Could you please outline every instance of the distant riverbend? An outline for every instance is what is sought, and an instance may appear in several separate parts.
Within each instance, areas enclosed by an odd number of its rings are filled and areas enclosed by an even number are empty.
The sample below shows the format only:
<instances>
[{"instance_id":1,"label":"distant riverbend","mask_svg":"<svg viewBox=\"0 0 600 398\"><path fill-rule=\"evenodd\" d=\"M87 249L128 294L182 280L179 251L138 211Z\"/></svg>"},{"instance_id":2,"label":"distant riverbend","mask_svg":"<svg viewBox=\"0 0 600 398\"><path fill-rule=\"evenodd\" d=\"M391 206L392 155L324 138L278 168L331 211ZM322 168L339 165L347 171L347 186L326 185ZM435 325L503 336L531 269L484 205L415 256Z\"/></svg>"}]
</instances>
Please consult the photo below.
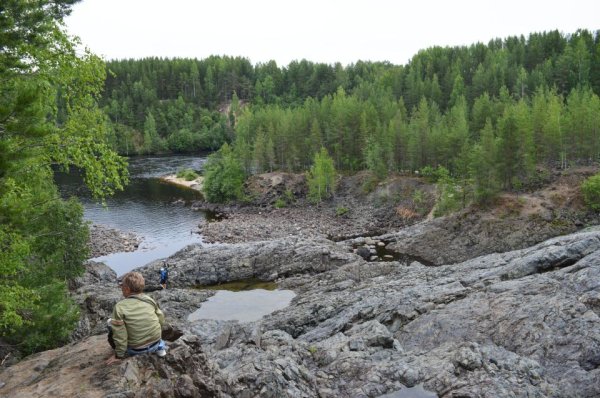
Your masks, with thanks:
<instances>
[{"instance_id":1,"label":"distant riverbend","mask_svg":"<svg viewBox=\"0 0 600 398\"><path fill-rule=\"evenodd\" d=\"M163 176L174 175L181 169L190 169L201 172L206 156L153 156L129 158L130 183L124 190L107 199L105 206L92 199L79 176L72 174L58 174L56 180L63 197L77 196L83 205L85 219L95 224L133 233L142 240L136 250L113 253L93 259L105 263L120 274L158 259L165 258L192 243L202 243L202 237L198 233L198 226L206 221L206 213L202 211L192 210L189 204L202 198L198 190L164 181Z\"/></svg>"}]
</instances>

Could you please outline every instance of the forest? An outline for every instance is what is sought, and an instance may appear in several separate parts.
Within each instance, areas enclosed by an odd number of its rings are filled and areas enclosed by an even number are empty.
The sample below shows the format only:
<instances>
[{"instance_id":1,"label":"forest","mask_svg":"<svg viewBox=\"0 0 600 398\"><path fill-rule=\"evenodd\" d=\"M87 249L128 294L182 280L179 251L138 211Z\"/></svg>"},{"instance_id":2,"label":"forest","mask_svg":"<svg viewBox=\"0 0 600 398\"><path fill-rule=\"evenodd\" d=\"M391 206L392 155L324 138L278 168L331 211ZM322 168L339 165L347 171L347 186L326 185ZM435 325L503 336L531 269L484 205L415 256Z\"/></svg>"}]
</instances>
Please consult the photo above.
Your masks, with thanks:
<instances>
[{"instance_id":1,"label":"forest","mask_svg":"<svg viewBox=\"0 0 600 398\"><path fill-rule=\"evenodd\" d=\"M218 56L202 59L148 59L111 61L107 63L108 74L100 103L112 122L111 145L121 154L198 152L219 149L225 142L230 145L245 174L276 170L300 172L309 170L315 156L323 146L333 159L336 170L347 174L369 169L378 179L395 172L413 172L427 168L445 168L451 177L470 186L477 199L484 200L500 189L516 189L536 181L538 166L560 167L597 161L600 155L600 34L580 29L571 35L553 31L501 39L459 47L434 47L420 51L405 66L382 62L359 62L347 66L322 64L301 60L280 68L274 61L252 65L246 58Z\"/></svg>"}]
</instances>

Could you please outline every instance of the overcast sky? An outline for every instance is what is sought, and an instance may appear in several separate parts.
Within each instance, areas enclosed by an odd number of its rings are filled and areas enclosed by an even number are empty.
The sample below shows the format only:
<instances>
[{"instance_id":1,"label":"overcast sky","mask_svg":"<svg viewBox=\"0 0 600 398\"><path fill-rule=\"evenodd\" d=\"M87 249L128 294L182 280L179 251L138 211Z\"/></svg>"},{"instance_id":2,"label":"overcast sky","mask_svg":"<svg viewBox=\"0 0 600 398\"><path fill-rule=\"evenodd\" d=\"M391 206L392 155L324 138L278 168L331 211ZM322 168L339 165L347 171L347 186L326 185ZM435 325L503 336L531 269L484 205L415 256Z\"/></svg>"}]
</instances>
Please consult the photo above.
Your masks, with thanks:
<instances>
[{"instance_id":1,"label":"overcast sky","mask_svg":"<svg viewBox=\"0 0 600 398\"><path fill-rule=\"evenodd\" d=\"M316 62L351 64L359 60L386 61L403 65L419 50L434 46L468 45L479 41L487 43L489 39L557 29L564 33L572 33L580 27L595 31L600 29L600 0L414 0L410 1L392 0L227 0L85 0L74 6L72 14L66 21L69 33L79 36L84 44L97 54L107 59L140 58L149 56L206 58L211 55L244 56L254 64L274 60L281 66L287 66L291 61L305 59Z\"/></svg>"}]
</instances>

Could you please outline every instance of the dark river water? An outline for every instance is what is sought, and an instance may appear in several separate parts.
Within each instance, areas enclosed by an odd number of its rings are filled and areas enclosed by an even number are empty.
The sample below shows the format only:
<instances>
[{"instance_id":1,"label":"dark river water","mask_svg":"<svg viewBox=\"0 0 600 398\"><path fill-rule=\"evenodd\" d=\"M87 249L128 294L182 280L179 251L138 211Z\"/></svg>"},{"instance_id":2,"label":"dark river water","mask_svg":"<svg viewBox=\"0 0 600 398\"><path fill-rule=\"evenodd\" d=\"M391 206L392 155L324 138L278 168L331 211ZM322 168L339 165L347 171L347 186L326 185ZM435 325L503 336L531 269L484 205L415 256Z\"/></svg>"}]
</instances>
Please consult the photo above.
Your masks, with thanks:
<instances>
[{"instance_id":1,"label":"dark river water","mask_svg":"<svg viewBox=\"0 0 600 398\"><path fill-rule=\"evenodd\" d=\"M124 191L117 193L106 201L106 207L92 199L79 176L71 174L57 174L56 180L63 197L78 196L84 207L84 217L93 223L135 233L143 239L137 251L125 253L116 253L94 259L104 262L120 275L134 268L144 265L149 262L167 257L189 244L202 242L201 236L195 232L199 224L206 221L206 214L200 211L195 211L190 208L190 203L200 198L200 194L194 190L163 182L158 177L175 173L179 170L189 168L200 172L207 156L169 156L167 157L137 157L129 159L130 182Z\"/></svg>"}]
</instances>

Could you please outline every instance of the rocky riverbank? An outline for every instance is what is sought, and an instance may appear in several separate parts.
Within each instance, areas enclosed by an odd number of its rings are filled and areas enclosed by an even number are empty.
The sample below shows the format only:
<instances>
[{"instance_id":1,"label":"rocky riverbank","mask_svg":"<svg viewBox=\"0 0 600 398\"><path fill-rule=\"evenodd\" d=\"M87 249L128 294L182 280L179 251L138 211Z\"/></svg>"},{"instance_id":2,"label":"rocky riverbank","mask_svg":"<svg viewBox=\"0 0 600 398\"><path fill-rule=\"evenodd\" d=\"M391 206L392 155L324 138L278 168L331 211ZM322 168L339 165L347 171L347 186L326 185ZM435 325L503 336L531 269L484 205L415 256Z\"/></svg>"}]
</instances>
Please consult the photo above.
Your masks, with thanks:
<instances>
[{"instance_id":1,"label":"rocky riverbank","mask_svg":"<svg viewBox=\"0 0 600 398\"><path fill-rule=\"evenodd\" d=\"M135 251L138 247L142 240L139 236L131 232L123 231L101 225L92 225L90 228L90 240L88 245L90 252L90 258L94 258L113 253Z\"/></svg>"},{"instance_id":2,"label":"rocky riverbank","mask_svg":"<svg viewBox=\"0 0 600 398\"><path fill-rule=\"evenodd\" d=\"M251 205L209 206L210 210L220 214L220 221L204 223L199 228L206 242L240 243L292 237L311 239L328 239L343 243L350 251L354 250L368 260L385 260L405 258L414 258L426 264L451 264L485 254L526 248L553 237L575 232L587 226L600 224L599 214L586 210L579 189L581 182L594 171L583 169L557 173L536 191L524 194L504 194L494 203L486 207L470 206L446 217L431 218L435 195L435 187L421 179L406 177L397 177L376 186L368 193L364 192L365 176L344 177L333 200L315 206L305 201L305 188L297 177L275 174L256 176L247 187L247 194L255 198ZM294 196L285 207L279 208L273 205L279 198L286 197L285 192L293 192ZM376 242L368 242L368 237L378 237Z\"/></svg>"},{"instance_id":3,"label":"rocky riverbank","mask_svg":"<svg viewBox=\"0 0 600 398\"><path fill-rule=\"evenodd\" d=\"M310 203L306 197L307 189L305 176L285 173L270 173L252 176L245 187L245 196L252 199L246 203L228 206L199 203L195 204L195 208L211 210L221 215L219 222L205 223L199 227L205 241L234 243L282 238L292 236L311 238L325 238L337 241L359 236L381 235L391 230L399 229L424 219L431 210L435 201L435 186L421 179L409 177L395 177L383 183L368 187L370 176L365 173L340 178L335 196L330 200L317 204ZM414 199L417 194L421 198L417 204Z\"/></svg>"},{"instance_id":4,"label":"rocky riverbank","mask_svg":"<svg viewBox=\"0 0 600 398\"><path fill-rule=\"evenodd\" d=\"M466 209L446 218L427 220L436 191L418 178L401 178L363 193L360 177L341 181L339 194L331 202L315 207L302 202L302 180L292 176L269 175L254 182L264 190L253 205L222 208L225 219L204 225L203 232L217 242L238 242L189 246L170 257L170 289L162 290L152 284L162 263L154 262L139 269L149 282L148 291L160 304L168 318L169 353L164 361L152 356L130 358L111 368L102 363L111 354L101 335L112 307L120 298L115 273L103 264L90 262L86 275L73 283L73 296L82 308L81 322L71 345L35 355L0 372L0 395L19 397L42 397L53 391L67 391L84 396L247 397L598 397L600 388L600 227L574 233L587 225L599 224L598 215L584 210L578 188L582 175L561 174L543 189L527 194L502 196L493 207ZM280 289L292 290L296 295L289 306L253 322L206 320L189 321L189 316L216 293L198 287L251 278L275 282ZM280 209L272 204L285 196L290 202ZM416 203L416 192L426 200Z\"/></svg>"}]
</instances>

